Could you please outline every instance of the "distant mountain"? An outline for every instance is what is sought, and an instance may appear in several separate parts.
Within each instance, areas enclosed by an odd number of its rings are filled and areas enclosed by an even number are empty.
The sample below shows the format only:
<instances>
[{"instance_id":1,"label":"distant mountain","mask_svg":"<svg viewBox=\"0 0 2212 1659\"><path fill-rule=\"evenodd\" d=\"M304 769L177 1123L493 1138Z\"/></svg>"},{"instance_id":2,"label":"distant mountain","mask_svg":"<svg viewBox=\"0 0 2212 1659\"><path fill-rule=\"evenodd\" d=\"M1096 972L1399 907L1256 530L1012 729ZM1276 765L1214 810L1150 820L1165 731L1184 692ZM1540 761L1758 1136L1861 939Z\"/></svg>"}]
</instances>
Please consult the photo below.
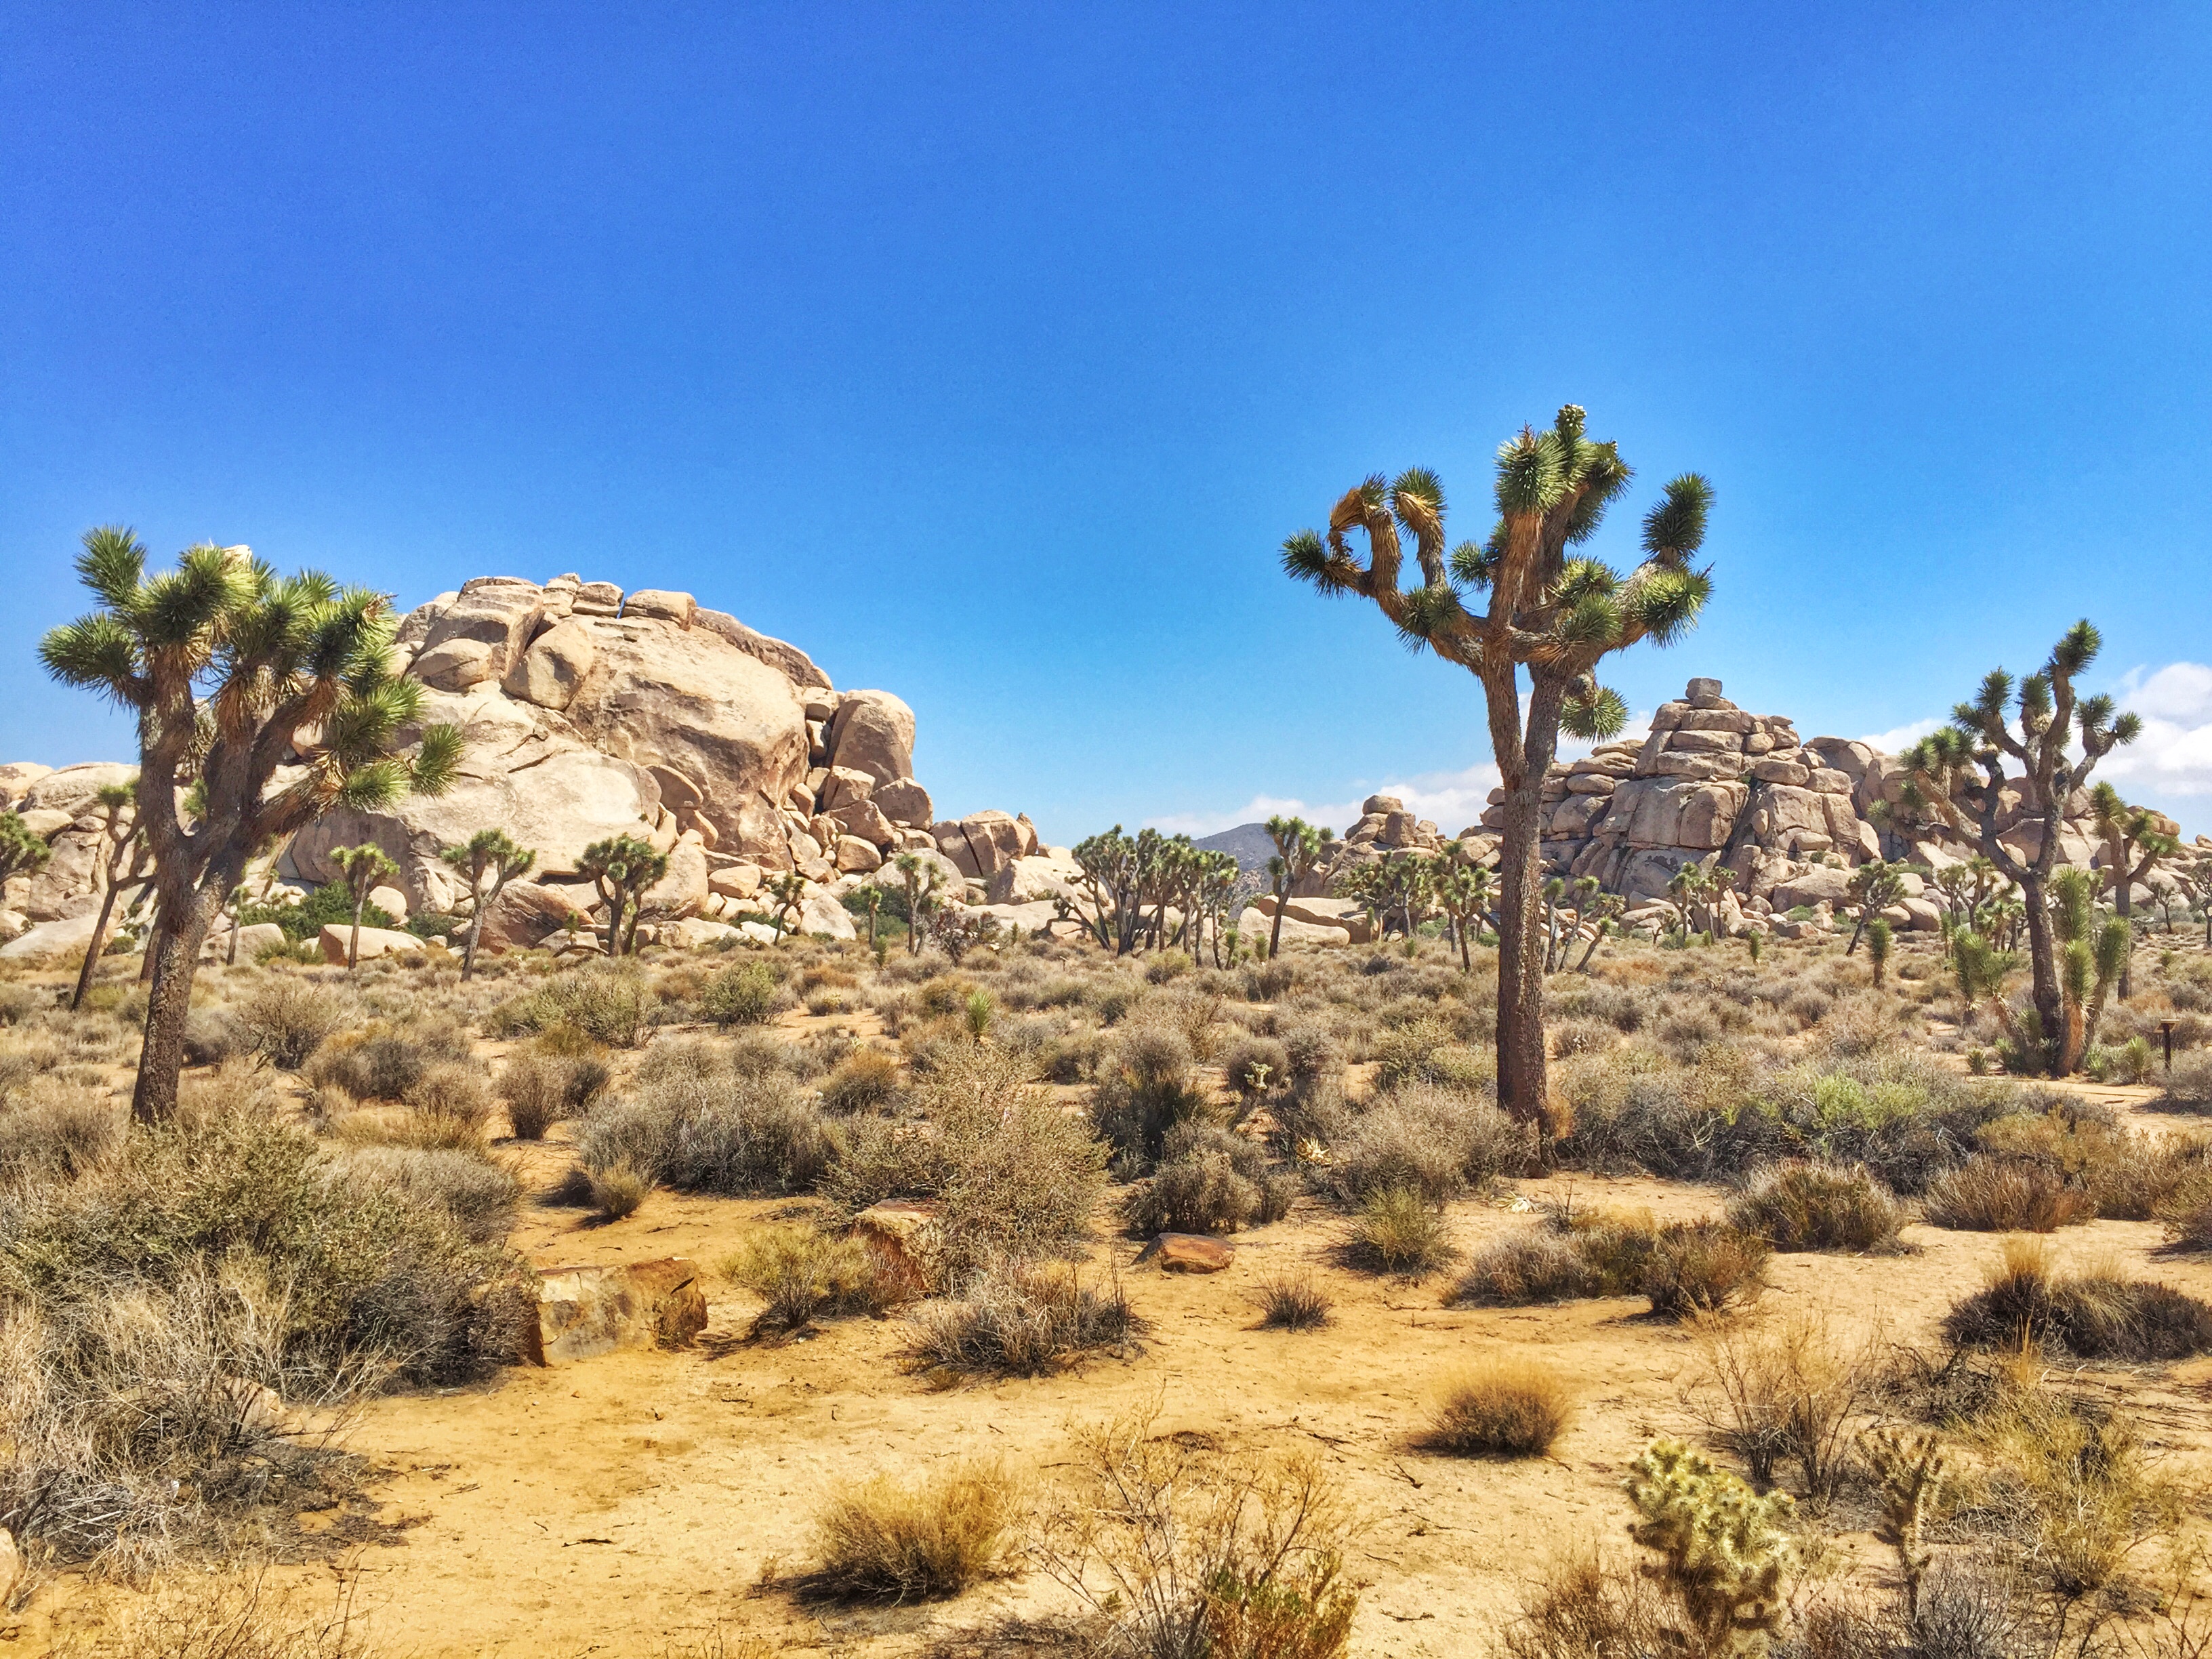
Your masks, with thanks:
<instances>
[{"instance_id":1,"label":"distant mountain","mask_svg":"<svg viewBox=\"0 0 2212 1659\"><path fill-rule=\"evenodd\" d=\"M1194 842L1198 848L1231 852L1237 860L1240 871L1248 873L1264 870L1267 860L1277 852L1262 823L1256 822L1243 824Z\"/></svg>"}]
</instances>

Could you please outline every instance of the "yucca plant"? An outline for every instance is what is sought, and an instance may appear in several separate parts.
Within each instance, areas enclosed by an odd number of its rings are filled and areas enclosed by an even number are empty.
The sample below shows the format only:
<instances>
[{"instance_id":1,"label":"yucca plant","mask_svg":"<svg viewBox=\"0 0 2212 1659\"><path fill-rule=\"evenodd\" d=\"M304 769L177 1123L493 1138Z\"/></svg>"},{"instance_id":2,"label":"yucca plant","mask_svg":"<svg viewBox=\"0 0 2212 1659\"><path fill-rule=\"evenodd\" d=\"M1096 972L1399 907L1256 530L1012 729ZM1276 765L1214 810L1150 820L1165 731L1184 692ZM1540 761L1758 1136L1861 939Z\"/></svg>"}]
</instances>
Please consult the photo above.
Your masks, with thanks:
<instances>
[{"instance_id":1,"label":"yucca plant","mask_svg":"<svg viewBox=\"0 0 2212 1659\"><path fill-rule=\"evenodd\" d=\"M536 851L520 847L501 829L489 828L477 830L465 845L444 850L442 860L469 879L471 915L465 941L462 976L465 982L471 979L483 927L489 909L510 882L527 873L535 865Z\"/></svg>"},{"instance_id":2,"label":"yucca plant","mask_svg":"<svg viewBox=\"0 0 2212 1659\"><path fill-rule=\"evenodd\" d=\"M151 852L158 915L149 945L154 970L132 1110L142 1121L173 1116L198 953L213 920L252 858L337 806L373 811L409 793L439 793L453 778L462 749L459 728L445 724L424 727L411 754L398 752L421 712L421 686L394 674L387 659L392 632L389 599L310 571L283 578L242 547L194 546L179 556L175 569L148 576L144 546L127 528L103 527L87 533L76 570L99 602L93 611L44 637L40 659L56 679L109 696L137 714L140 747L139 822ZM197 810L188 823L176 804L185 787L193 785Z\"/></svg>"},{"instance_id":3,"label":"yucca plant","mask_svg":"<svg viewBox=\"0 0 2212 1659\"><path fill-rule=\"evenodd\" d=\"M1377 473L1346 493L1332 510L1327 534L1303 530L1282 544L1285 572L1329 595L1353 594L1373 601L1410 647L1425 647L1474 673L1483 684L1492 746L1504 789L1498 1037L1499 1101L1518 1118L1545 1121L1552 1110L1546 1071L1539 849L1542 783L1563 731L1577 738L1613 737L1626 724L1626 703L1594 678L1602 658L1642 641L1667 645L1693 625L1711 591L1710 574L1688 562L1703 543L1711 489L1694 472L1676 477L1644 520L1644 562L1625 577L1601 562L1571 553L1595 532L1608 506L1626 491L1632 473L1613 444L1587 438L1583 409L1567 404L1547 429L1524 428L1498 451L1493 489L1498 518L1486 540L1447 546L1444 490L1435 472L1416 466L1389 482ZM1401 527L1413 538L1417 579L1405 586ZM1346 539L1354 529L1364 533L1369 553L1363 565ZM1525 671L1531 684L1525 714L1518 678ZM1486 610L1469 609L1469 596L1486 593Z\"/></svg>"},{"instance_id":4,"label":"yucca plant","mask_svg":"<svg viewBox=\"0 0 2212 1659\"><path fill-rule=\"evenodd\" d=\"M1855 927L1845 955L1854 955L1871 921L1905 896L1905 867L1875 859L1861 865L1851 875L1847 884L1848 895L1856 908Z\"/></svg>"},{"instance_id":5,"label":"yucca plant","mask_svg":"<svg viewBox=\"0 0 2212 1659\"><path fill-rule=\"evenodd\" d=\"M1467 860L1462 842L1444 842L1431 884L1437 903L1449 919L1462 957L1463 972L1472 972L1470 945L1489 913L1492 890L1492 872L1486 867Z\"/></svg>"},{"instance_id":6,"label":"yucca plant","mask_svg":"<svg viewBox=\"0 0 2212 1659\"><path fill-rule=\"evenodd\" d=\"M31 831L18 813L11 811L0 814L0 883L18 875L33 875L42 869L52 855L49 844Z\"/></svg>"},{"instance_id":7,"label":"yucca plant","mask_svg":"<svg viewBox=\"0 0 2212 1659\"><path fill-rule=\"evenodd\" d=\"M2160 862L2179 850L2179 836L2166 831L2167 820L2148 810L2128 805L2109 781L2099 783L2091 793L2091 812L2106 852L2106 877L2114 889L2114 907L2118 916L2131 926L2133 887L2150 874ZM2123 1001L2131 995L2130 963L2123 963L2118 990Z\"/></svg>"},{"instance_id":8,"label":"yucca plant","mask_svg":"<svg viewBox=\"0 0 2212 1659\"><path fill-rule=\"evenodd\" d=\"M2034 1033L2023 1060L2035 1069L2061 1075L2070 1067L2061 949L2049 902L2065 805L2104 756L2140 735L2140 717L2118 712L2110 696L2079 696L2075 682L2094 662L2102 645L2098 630L2084 618L2061 636L2041 670L2018 681L2001 667L1987 674L1974 700L1955 706L1951 724L1924 738L1902 757L1908 772L1903 798L1907 810L1934 813L1957 832L1974 838L1998 875L2020 886L2033 988ZM2024 830L2034 832L2033 852L2023 853L1998 837Z\"/></svg>"},{"instance_id":9,"label":"yucca plant","mask_svg":"<svg viewBox=\"0 0 2212 1659\"><path fill-rule=\"evenodd\" d=\"M374 843L364 843L359 846L332 848L331 860L338 869L351 901L351 915L347 954L347 966L349 972L357 969L359 935L372 891L398 872L398 865Z\"/></svg>"},{"instance_id":10,"label":"yucca plant","mask_svg":"<svg viewBox=\"0 0 2212 1659\"><path fill-rule=\"evenodd\" d=\"M605 953L611 957L626 953L634 945L645 893L667 874L669 858L641 838L626 834L587 845L578 860L578 871L592 880L608 912Z\"/></svg>"}]
</instances>

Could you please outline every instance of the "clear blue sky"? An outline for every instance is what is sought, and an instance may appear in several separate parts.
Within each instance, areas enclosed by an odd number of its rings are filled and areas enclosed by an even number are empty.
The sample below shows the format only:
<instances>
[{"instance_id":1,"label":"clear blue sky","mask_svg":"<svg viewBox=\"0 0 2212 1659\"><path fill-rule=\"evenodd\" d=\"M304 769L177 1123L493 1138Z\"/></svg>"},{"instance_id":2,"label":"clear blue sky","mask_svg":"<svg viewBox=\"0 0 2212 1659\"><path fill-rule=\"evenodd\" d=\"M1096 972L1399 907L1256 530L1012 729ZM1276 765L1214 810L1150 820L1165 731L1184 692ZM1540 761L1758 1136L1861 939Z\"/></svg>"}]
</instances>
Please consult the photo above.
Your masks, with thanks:
<instances>
[{"instance_id":1,"label":"clear blue sky","mask_svg":"<svg viewBox=\"0 0 2212 1659\"><path fill-rule=\"evenodd\" d=\"M920 712L919 770L945 810L1028 809L1056 840L1121 821L1230 822L1255 798L1343 804L1378 782L1465 773L1489 758L1472 679L1399 649L1377 617L1287 583L1274 550L1366 471L1435 465L1480 535L1493 446L1571 398L1640 470L1638 497L1688 466L1715 480L1716 600L1688 644L1622 660L1608 677L1642 709L1702 672L1808 732L1887 732L1943 712L1995 662L2024 668L2085 612L2160 725L2129 788L2212 830L2212 570L2204 514L2211 437L2212 15L2200 6L1450 6L204 7L14 4L0 47L0 757L60 762L128 751L119 722L40 674L36 637L82 608L67 562L87 526L129 521L161 553L209 538L420 599L472 574L558 574L686 589L811 651L841 684L890 687ZM1607 532L1626 555L1636 512Z\"/></svg>"}]
</instances>

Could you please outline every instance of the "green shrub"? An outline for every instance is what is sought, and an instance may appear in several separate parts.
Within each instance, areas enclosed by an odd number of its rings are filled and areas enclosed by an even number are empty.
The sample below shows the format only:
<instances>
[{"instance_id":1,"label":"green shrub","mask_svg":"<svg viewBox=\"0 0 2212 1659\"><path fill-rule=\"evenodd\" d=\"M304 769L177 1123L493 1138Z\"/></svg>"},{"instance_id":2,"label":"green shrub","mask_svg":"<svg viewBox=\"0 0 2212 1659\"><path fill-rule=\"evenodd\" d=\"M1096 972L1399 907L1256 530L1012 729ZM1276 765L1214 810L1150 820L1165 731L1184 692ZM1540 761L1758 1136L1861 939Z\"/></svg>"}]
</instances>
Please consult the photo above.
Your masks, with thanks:
<instances>
[{"instance_id":1,"label":"green shrub","mask_svg":"<svg viewBox=\"0 0 2212 1659\"><path fill-rule=\"evenodd\" d=\"M1781 1251L1893 1252L1899 1248L1899 1235L1908 1217L1906 1210L1863 1168L1794 1162L1762 1170L1728 1206L1729 1220L1741 1230L1758 1235Z\"/></svg>"},{"instance_id":2,"label":"green shrub","mask_svg":"<svg viewBox=\"0 0 2212 1659\"><path fill-rule=\"evenodd\" d=\"M1354 1219L1348 1243L1348 1255L1357 1263L1389 1272L1412 1274L1427 1272L1448 1261L1452 1254L1441 1212L1416 1189L1403 1187L1378 1189L1366 1197Z\"/></svg>"},{"instance_id":3,"label":"green shrub","mask_svg":"<svg viewBox=\"0 0 2212 1659\"><path fill-rule=\"evenodd\" d=\"M778 975L767 962L753 961L731 965L713 975L701 989L696 1003L704 1018L721 1026L763 1024L773 1019L786 999Z\"/></svg>"},{"instance_id":4,"label":"green shrub","mask_svg":"<svg viewBox=\"0 0 2212 1659\"><path fill-rule=\"evenodd\" d=\"M288 939L295 942L315 939L325 926L337 926L350 929L355 919L353 895L343 883L333 881L318 887L297 904L248 903L240 907L236 918L240 927L274 922L283 931ZM361 926L388 929L398 927L397 920L389 912L372 902L362 907Z\"/></svg>"},{"instance_id":5,"label":"green shrub","mask_svg":"<svg viewBox=\"0 0 2212 1659\"><path fill-rule=\"evenodd\" d=\"M656 1002L642 971L633 961L590 963L559 973L527 994L495 1008L484 1024L490 1035L502 1036L546 1032L558 1026L569 1027L591 1041L611 1048L634 1048L642 1040L657 1012Z\"/></svg>"}]
</instances>

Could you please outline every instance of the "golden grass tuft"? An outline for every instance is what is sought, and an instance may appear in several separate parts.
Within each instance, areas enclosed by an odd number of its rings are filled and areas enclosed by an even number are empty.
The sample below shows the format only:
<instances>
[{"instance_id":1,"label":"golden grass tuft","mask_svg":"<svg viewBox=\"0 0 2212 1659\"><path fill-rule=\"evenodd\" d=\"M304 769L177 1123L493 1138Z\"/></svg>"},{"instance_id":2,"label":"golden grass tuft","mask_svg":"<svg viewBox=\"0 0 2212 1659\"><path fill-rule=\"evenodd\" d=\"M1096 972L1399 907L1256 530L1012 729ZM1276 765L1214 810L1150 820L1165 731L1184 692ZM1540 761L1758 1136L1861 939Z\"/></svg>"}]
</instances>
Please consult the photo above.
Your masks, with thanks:
<instances>
[{"instance_id":1,"label":"golden grass tuft","mask_svg":"<svg viewBox=\"0 0 2212 1659\"><path fill-rule=\"evenodd\" d=\"M957 1465L915 1486L882 1476L836 1493L815 1520L815 1549L818 1563L807 1588L825 1598L902 1601L955 1596L989 1573L1002 1556L1016 1508L1018 1488L1001 1465L973 1461Z\"/></svg>"},{"instance_id":2,"label":"golden grass tuft","mask_svg":"<svg viewBox=\"0 0 2212 1659\"><path fill-rule=\"evenodd\" d=\"M1576 1413L1571 1386L1555 1371L1536 1362L1509 1357L1487 1359L1455 1376L1445 1385L1422 1443L1425 1449L1453 1455L1525 1457L1545 1455Z\"/></svg>"}]
</instances>

